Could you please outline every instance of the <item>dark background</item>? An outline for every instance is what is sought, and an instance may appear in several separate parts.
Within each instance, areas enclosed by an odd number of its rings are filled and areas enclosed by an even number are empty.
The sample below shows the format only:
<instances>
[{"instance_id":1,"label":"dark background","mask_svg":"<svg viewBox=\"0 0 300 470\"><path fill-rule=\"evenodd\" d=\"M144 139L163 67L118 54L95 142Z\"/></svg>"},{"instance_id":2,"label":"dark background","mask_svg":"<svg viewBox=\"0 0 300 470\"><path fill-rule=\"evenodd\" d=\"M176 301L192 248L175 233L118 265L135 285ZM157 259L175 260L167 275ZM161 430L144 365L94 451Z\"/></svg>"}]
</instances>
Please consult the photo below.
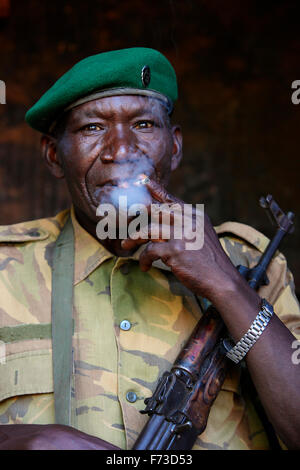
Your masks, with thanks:
<instances>
[{"instance_id":1,"label":"dark background","mask_svg":"<svg viewBox=\"0 0 300 470\"><path fill-rule=\"evenodd\" d=\"M0 79L5 81L7 89L7 104L0 106L0 224L10 224L29 219L49 216L68 206L69 202L64 183L56 180L48 174L39 154L40 135L24 123L25 112L58 77L77 61L87 56L107 50L136 46L155 47L166 55L176 69L179 85L179 101L174 118L182 124L184 136L184 161L173 176L170 190L187 202L204 202L214 224L227 220L235 220L252 225L270 236L272 232L267 218L258 204L259 196L272 193L284 211L292 210L300 216L299 163L299 141L300 107L291 103L291 83L300 78L300 17L296 2L289 1L211 0L164 0L148 2L137 0L94 0L76 1L0 0ZM300 258L298 254L300 231L298 222L295 233L286 240L282 248L294 273L299 292L300 288Z\"/></svg>"}]
</instances>

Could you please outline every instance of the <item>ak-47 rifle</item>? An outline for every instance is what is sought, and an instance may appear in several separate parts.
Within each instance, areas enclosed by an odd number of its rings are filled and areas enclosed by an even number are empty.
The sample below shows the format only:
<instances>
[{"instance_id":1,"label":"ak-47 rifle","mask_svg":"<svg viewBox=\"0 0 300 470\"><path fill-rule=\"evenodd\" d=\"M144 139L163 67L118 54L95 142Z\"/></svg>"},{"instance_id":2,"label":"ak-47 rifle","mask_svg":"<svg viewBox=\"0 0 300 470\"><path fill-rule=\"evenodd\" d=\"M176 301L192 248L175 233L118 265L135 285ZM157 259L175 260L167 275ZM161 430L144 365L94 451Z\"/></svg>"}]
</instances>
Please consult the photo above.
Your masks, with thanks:
<instances>
[{"instance_id":1,"label":"ak-47 rifle","mask_svg":"<svg viewBox=\"0 0 300 470\"><path fill-rule=\"evenodd\" d=\"M226 357L227 347L226 328L217 310L211 305L201 318L183 349L179 354L170 371L165 372L159 380L157 387L152 397L145 400L146 408L141 412L149 415L150 417L133 447L136 450L186 450L192 448L198 436L205 430L210 409L220 390L226 375L227 365L230 360ZM272 219L278 227L274 237L269 243L258 264L252 269L242 266L238 266L239 271L253 289L257 289L261 286L269 283L266 273L267 268L283 237L293 231L293 222L294 214L290 212L284 214L270 194L266 198L260 198L260 205L267 210Z\"/></svg>"}]
</instances>

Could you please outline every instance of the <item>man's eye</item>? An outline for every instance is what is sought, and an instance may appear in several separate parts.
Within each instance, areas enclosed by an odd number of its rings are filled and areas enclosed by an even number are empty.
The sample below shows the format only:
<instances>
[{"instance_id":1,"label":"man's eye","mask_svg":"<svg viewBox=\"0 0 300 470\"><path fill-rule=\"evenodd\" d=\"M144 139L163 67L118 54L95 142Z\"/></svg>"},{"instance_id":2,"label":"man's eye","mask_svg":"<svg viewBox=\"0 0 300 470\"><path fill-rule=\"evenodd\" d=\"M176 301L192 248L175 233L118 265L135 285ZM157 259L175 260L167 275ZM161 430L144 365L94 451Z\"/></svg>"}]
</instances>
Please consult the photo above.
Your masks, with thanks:
<instances>
[{"instance_id":1,"label":"man's eye","mask_svg":"<svg viewBox=\"0 0 300 470\"><path fill-rule=\"evenodd\" d=\"M82 127L81 130L88 131L94 131L103 130L103 128L100 124L92 123L93 124L89 124Z\"/></svg>"},{"instance_id":2,"label":"man's eye","mask_svg":"<svg viewBox=\"0 0 300 470\"><path fill-rule=\"evenodd\" d=\"M154 127L154 122L152 121L140 121L136 123L134 127L137 129L149 129Z\"/></svg>"}]
</instances>

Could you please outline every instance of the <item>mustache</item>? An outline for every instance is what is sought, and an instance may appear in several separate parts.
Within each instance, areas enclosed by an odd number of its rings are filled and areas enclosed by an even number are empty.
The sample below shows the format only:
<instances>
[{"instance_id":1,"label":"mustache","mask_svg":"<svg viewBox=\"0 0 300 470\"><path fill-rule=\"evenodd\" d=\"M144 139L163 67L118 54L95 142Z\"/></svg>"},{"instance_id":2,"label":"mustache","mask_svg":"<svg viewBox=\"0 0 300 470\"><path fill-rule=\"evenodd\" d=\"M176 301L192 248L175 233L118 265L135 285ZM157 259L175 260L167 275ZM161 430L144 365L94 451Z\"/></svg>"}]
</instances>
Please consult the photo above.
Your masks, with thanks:
<instances>
[{"instance_id":1,"label":"mustache","mask_svg":"<svg viewBox=\"0 0 300 470\"><path fill-rule=\"evenodd\" d=\"M135 203L144 202L146 206L146 202L150 203L150 194L146 185L150 180L148 176L144 174L139 174L138 177L124 180L123 178L113 180L109 179L105 185L97 186L92 193L92 198L97 206L100 203L108 203L117 207L120 201L120 197L126 196L126 204L129 206Z\"/></svg>"}]
</instances>

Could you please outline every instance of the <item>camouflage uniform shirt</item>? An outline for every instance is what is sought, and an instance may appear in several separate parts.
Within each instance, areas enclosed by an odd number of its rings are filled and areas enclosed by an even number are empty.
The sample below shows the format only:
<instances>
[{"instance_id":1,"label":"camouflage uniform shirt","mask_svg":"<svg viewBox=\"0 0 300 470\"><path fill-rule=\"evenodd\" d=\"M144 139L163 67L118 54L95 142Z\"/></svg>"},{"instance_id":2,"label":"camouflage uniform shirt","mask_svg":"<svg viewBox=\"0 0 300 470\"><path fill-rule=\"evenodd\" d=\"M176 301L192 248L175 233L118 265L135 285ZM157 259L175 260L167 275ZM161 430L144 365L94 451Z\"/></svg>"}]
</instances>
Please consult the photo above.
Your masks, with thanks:
<instances>
[{"instance_id":1,"label":"camouflage uniform shirt","mask_svg":"<svg viewBox=\"0 0 300 470\"><path fill-rule=\"evenodd\" d=\"M82 431L99 437L124 449L132 447L147 418L138 411L144 408L144 399L152 394L158 378L165 370L169 369L202 313L194 295L187 289L158 261L146 274L140 271L138 261L139 251L131 258L118 258L110 253L78 224L71 209L75 238L74 298L73 316L74 320L73 348L74 352L71 425ZM54 243L70 211L63 211L55 217L0 227L0 343L2 354L0 366L0 424L54 424L54 408L51 339L51 267ZM250 402L241 393L239 382L239 368L233 365L211 410L206 430L196 442L194 449L257 449L268 448L266 436ZM296 336L300 331L300 317L298 304L293 291L293 280L281 253L271 263L268 274L271 281L270 286L261 288L260 295L267 298L273 305L276 313ZM228 221L217 228L223 247L235 265L241 264L252 266L256 263L268 240L261 234L248 226ZM125 330L119 327L123 319L130 323L130 328Z\"/></svg>"}]
</instances>

